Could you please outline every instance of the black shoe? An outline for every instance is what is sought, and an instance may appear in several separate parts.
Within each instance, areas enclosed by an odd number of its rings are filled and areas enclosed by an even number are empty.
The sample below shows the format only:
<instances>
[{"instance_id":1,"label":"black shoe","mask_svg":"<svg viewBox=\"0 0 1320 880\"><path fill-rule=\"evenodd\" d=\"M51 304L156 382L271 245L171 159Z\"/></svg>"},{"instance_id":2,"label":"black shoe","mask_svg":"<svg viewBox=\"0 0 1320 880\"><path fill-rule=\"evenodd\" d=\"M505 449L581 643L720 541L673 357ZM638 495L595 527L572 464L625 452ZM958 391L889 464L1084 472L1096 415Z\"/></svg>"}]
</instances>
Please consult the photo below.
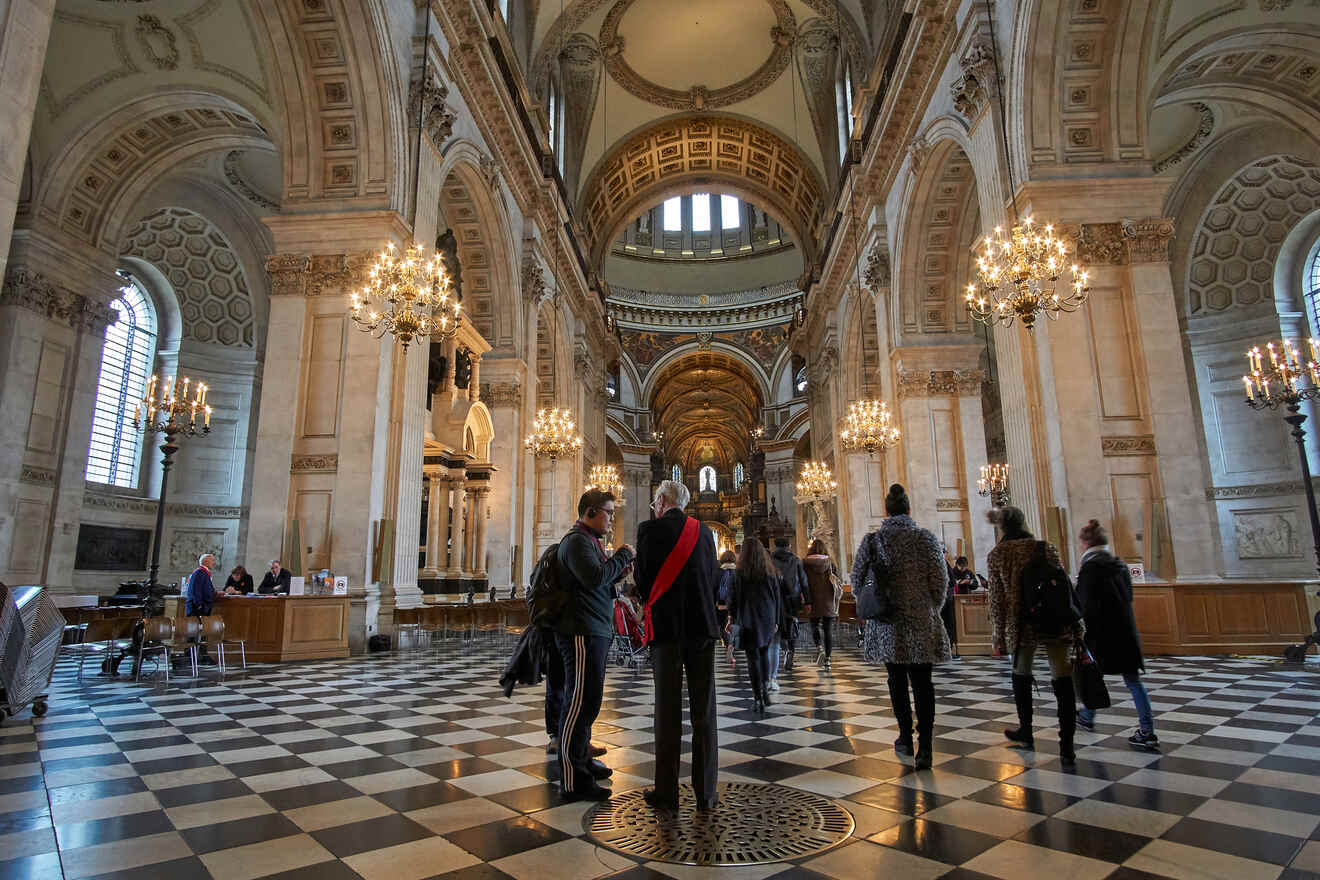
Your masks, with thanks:
<instances>
[{"instance_id":1,"label":"black shoe","mask_svg":"<svg viewBox=\"0 0 1320 880\"><path fill-rule=\"evenodd\" d=\"M1075 688L1071 676L1051 680L1052 688L1056 698L1060 735L1060 757L1063 768L1067 770L1075 769L1076 763L1074 746L1077 715Z\"/></svg>"},{"instance_id":2,"label":"black shoe","mask_svg":"<svg viewBox=\"0 0 1320 880\"><path fill-rule=\"evenodd\" d=\"M1005 730L1004 735L1010 742L1010 747L1030 750L1034 750L1034 740L1032 732L1033 707L1032 702L1032 691L1033 679L1030 675L1024 676L1013 674L1011 678L1015 705L1019 721L1018 728Z\"/></svg>"},{"instance_id":3,"label":"black shoe","mask_svg":"<svg viewBox=\"0 0 1320 880\"><path fill-rule=\"evenodd\" d=\"M1159 742L1157 737L1153 731L1149 732L1138 729L1135 733L1128 738L1128 742L1132 747L1148 751L1159 752Z\"/></svg>"},{"instance_id":4,"label":"black shoe","mask_svg":"<svg viewBox=\"0 0 1320 880\"><path fill-rule=\"evenodd\" d=\"M1020 729L1008 729L1004 730L1004 735L1009 741L1009 747L1027 750L1034 750L1034 738L1030 731L1024 731Z\"/></svg>"},{"instance_id":5,"label":"black shoe","mask_svg":"<svg viewBox=\"0 0 1320 880\"><path fill-rule=\"evenodd\" d=\"M676 801L670 801L661 799L655 789L648 789L643 792L644 801L653 809L673 812L677 812L678 806Z\"/></svg>"},{"instance_id":6,"label":"black shoe","mask_svg":"<svg viewBox=\"0 0 1320 880\"><path fill-rule=\"evenodd\" d=\"M555 755L558 751L558 741L555 739L551 739L547 744L545 750L547 755Z\"/></svg>"},{"instance_id":7,"label":"black shoe","mask_svg":"<svg viewBox=\"0 0 1320 880\"><path fill-rule=\"evenodd\" d=\"M894 749L897 754L901 756L911 756L914 754L912 738L908 737L901 737L894 741Z\"/></svg>"},{"instance_id":8,"label":"black shoe","mask_svg":"<svg viewBox=\"0 0 1320 880\"><path fill-rule=\"evenodd\" d=\"M593 743L589 743L588 750L588 756L593 758L600 757L606 754L607 750L605 747Z\"/></svg>"},{"instance_id":9,"label":"black shoe","mask_svg":"<svg viewBox=\"0 0 1320 880\"><path fill-rule=\"evenodd\" d=\"M764 700L758 698L754 699L753 712L760 714L764 714L765 708Z\"/></svg>"},{"instance_id":10,"label":"black shoe","mask_svg":"<svg viewBox=\"0 0 1320 880\"><path fill-rule=\"evenodd\" d=\"M562 798L566 801L603 801L608 799L612 794L611 790L594 784L590 786L577 790L562 792Z\"/></svg>"},{"instance_id":11,"label":"black shoe","mask_svg":"<svg viewBox=\"0 0 1320 880\"><path fill-rule=\"evenodd\" d=\"M918 771L931 769L933 762L933 751L931 747L928 743L922 743L916 753L914 763L914 769Z\"/></svg>"},{"instance_id":12,"label":"black shoe","mask_svg":"<svg viewBox=\"0 0 1320 880\"><path fill-rule=\"evenodd\" d=\"M709 802L698 799L696 807L697 811L702 813L715 811L719 804L719 800L718 796L716 798Z\"/></svg>"},{"instance_id":13,"label":"black shoe","mask_svg":"<svg viewBox=\"0 0 1320 880\"><path fill-rule=\"evenodd\" d=\"M594 759L590 761L590 769L592 777L597 780L610 778L613 774L613 770L598 760Z\"/></svg>"},{"instance_id":14,"label":"black shoe","mask_svg":"<svg viewBox=\"0 0 1320 880\"><path fill-rule=\"evenodd\" d=\"M1075 720L1076 725L1092 732L1095 730L1094 718L1088 719L1078 710Z\"/></svg>"}]
</instances>

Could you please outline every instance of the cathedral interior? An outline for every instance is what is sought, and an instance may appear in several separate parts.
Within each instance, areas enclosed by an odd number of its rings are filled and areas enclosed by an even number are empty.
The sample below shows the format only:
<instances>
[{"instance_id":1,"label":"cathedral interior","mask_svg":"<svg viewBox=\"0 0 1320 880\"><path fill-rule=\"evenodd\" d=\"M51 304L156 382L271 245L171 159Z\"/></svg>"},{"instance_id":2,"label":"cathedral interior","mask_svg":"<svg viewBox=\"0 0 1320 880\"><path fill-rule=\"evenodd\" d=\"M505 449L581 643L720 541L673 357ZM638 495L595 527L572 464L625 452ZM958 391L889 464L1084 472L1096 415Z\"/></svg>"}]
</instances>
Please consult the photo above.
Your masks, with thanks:
<instances>
[{"instance_id":1,"label":"cathedral interior","mask_svg":"<svg viewBox=\"0 0 1320 880\"><path fill-rule=\"evenodd\" d=\"M0 611L0 688L0 877L834 878L900 873L910 877L1320 878L1320 684L1308 642L1320 622L1320 441L1320 2L1302 0L0 0L0 584L37 586L70 625L40 700L16 704L9 602ZM842 576L837 660L819 667L807 625L770 716L758 715L717 647L722 785L766 785L810 801L746 792L747 810L781 816L764 853L710 854L741 827L729 807L685 859L614 846L605 813L558 800L536 686L501 694L498 671L527 622L525 600L538 558L574 525L584 488L611 489L617 508L606 547L633 545L660 483L680 482L719 552L782 538L800 558L819 539ZM1115 706L1096 719L1074 770L1043 744L1033 758L1005 748L999 729L1015 708L982 590L947 599L961 659L936 667L935 769L921 774L891 749L895 723L882 669L863 659L850 573L860 542L885 522L888 486L906 486L913 520L980 574L1001 536L987 514L1012 504L1076 577L1081 526L1099 520L1127 568L1163 751L1128 750L1134 705L1110 677ZM288 599L227 598L228 667L117 677L81 641L102 621L184 614L180 588L209 553L214 576L283 569ZM609 669L595 735L621 793L652 782L651 681L645 659L621 656ZM839 839L793 851L799 808L845 816Z\"/></svg>"}]
</instances>

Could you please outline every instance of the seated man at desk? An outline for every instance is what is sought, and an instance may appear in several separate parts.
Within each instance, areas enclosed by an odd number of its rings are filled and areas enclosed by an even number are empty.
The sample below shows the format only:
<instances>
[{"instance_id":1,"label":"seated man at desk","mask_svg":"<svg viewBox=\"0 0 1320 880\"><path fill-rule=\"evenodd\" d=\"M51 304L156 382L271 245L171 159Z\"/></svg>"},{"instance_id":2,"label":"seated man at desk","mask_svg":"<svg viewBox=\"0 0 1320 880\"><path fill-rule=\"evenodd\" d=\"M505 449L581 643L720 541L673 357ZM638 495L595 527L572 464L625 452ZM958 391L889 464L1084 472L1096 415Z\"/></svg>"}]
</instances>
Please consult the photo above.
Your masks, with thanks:
<instances>
[{"instance_id":1,"label":"seated man at desk","mask_svg":"<svg viewBox=\"0 0 1320 880\"><path fill-rule=\"evenodd\" d=\"M265 575L258 589L258 593L263 595L278 594L289 594L291 577L289 572L283 569L279 560L271 560L270 569Z\"/></svg>"}]
</instances>

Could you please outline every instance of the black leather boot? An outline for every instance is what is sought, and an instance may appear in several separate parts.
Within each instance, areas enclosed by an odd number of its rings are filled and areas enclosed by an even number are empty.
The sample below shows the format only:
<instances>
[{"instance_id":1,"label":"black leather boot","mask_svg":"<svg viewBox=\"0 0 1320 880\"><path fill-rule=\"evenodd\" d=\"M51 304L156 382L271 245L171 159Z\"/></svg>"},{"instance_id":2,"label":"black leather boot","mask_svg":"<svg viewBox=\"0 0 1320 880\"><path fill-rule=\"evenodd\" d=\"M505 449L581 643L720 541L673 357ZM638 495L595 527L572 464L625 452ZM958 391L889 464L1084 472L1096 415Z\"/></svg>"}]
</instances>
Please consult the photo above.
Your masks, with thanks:
<instances>
[{"instance_id":1,"label":"black leather boot","mask_svg":"<svg viewBox=\"0 0 1320 880\"><path fill-rule=\"evenodd\" d=\"M1062 765L1065 769L1073 769L1076 765L1074 742L1076 723L1076 702L1074 686L1071 676L1052 679L1052 686L1056 698L1060 735L1060 757Z\"/></svg>"},{"instance_id":2,"label":"black leather boot","mask_svg":"<svg viewBox=\"0 0 1320 880\"><path fill-rule=\"evenodd\" d=\"M1019 721L1018 729L1005 729L1004 734L1009 741L1012 747L1034 750L1034 739L1032 731L1032 688L1034 681L1031 675L1024 676L1013 674L1012 679L1014 698Z\"/></svg>"}]
</instances>

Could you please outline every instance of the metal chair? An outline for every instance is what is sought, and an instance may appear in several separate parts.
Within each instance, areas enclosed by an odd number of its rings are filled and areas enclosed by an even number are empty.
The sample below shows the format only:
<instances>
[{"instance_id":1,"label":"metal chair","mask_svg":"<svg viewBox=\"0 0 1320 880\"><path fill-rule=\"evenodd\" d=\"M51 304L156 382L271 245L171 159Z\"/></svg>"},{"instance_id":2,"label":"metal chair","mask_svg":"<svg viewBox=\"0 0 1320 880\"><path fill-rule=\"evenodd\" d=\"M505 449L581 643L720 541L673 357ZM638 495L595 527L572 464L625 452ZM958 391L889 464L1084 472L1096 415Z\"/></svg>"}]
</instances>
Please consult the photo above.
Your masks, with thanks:
<instances>
[{"instance_id":1,"label":"metal chair","mask_svg":"<svg viewBox=\"0 0 1320 880\"><path fill-rule=\"evenodd\" d=\"M218 668L222 676L227 670L225 655L225 648L236 644L240 649L241 668L246 670L245 647L245 639L236 639L228 637L226 624L222 615L215 614L202 618L202 636L206 644L218 647Z\"/></svg>"},{"instance_id":2,"label":"metal chair","mask_svg":"<svg viewBox=\"0 0 1320 880\"><path fill-rule=\"evenodd\" d=\"M430 640L434 641L436 633L443 635L446 625L447 607L436 604L428 604L419 609L420 619L420 628L422 632L428 633Z\"/></svg>"},{"instance_id":3,"label":"metal chair","mask_svg":"<svg viewBox=\"0 0 1320 880\"><path fill-rule=\"evenodd\" d=\"M473 606L474 612L473 631L486 634L489 638L493 638L504 631L504 611L498 603L488 602L478 603Z\"/></svg>"},{"instance_id":4,"label":"metal chair","mask_svg":"<svg viewBox=\"0 0 1320 880\"><path fill-rule=\"evenodd\" d=\"M448 605L446 619L446 631L458 633L461 637L463 632L473 635L476 619L473 605Z\"/></svg>"},{"instance_id":5,"label":"metal chair","mask_svg":"<svg viewBox=\"0 0 1320 880\"><path fill-rule=\"evenodd\" d=\"M397 648L402 649L405 635L410 635L415 650L420 646L421 620L420 609L414 608L405 609L395 608L394 613L394 624L396 635Z\"/></svg>"},{"instance_id":6,"label":"metal chair","mask_svg":"<svg viewBox=\"0 0 1320 880\"><path fill-rule=\"evenodd\" d=\"M78 642L68 646L69 650L77 653L79 660L77 677L82 678L85 661L88 654L102 655L127 646L126 636L131 635L132 619L109 618L90 621L80 627L80 637Z\"/></svg>"}]
</instances>

